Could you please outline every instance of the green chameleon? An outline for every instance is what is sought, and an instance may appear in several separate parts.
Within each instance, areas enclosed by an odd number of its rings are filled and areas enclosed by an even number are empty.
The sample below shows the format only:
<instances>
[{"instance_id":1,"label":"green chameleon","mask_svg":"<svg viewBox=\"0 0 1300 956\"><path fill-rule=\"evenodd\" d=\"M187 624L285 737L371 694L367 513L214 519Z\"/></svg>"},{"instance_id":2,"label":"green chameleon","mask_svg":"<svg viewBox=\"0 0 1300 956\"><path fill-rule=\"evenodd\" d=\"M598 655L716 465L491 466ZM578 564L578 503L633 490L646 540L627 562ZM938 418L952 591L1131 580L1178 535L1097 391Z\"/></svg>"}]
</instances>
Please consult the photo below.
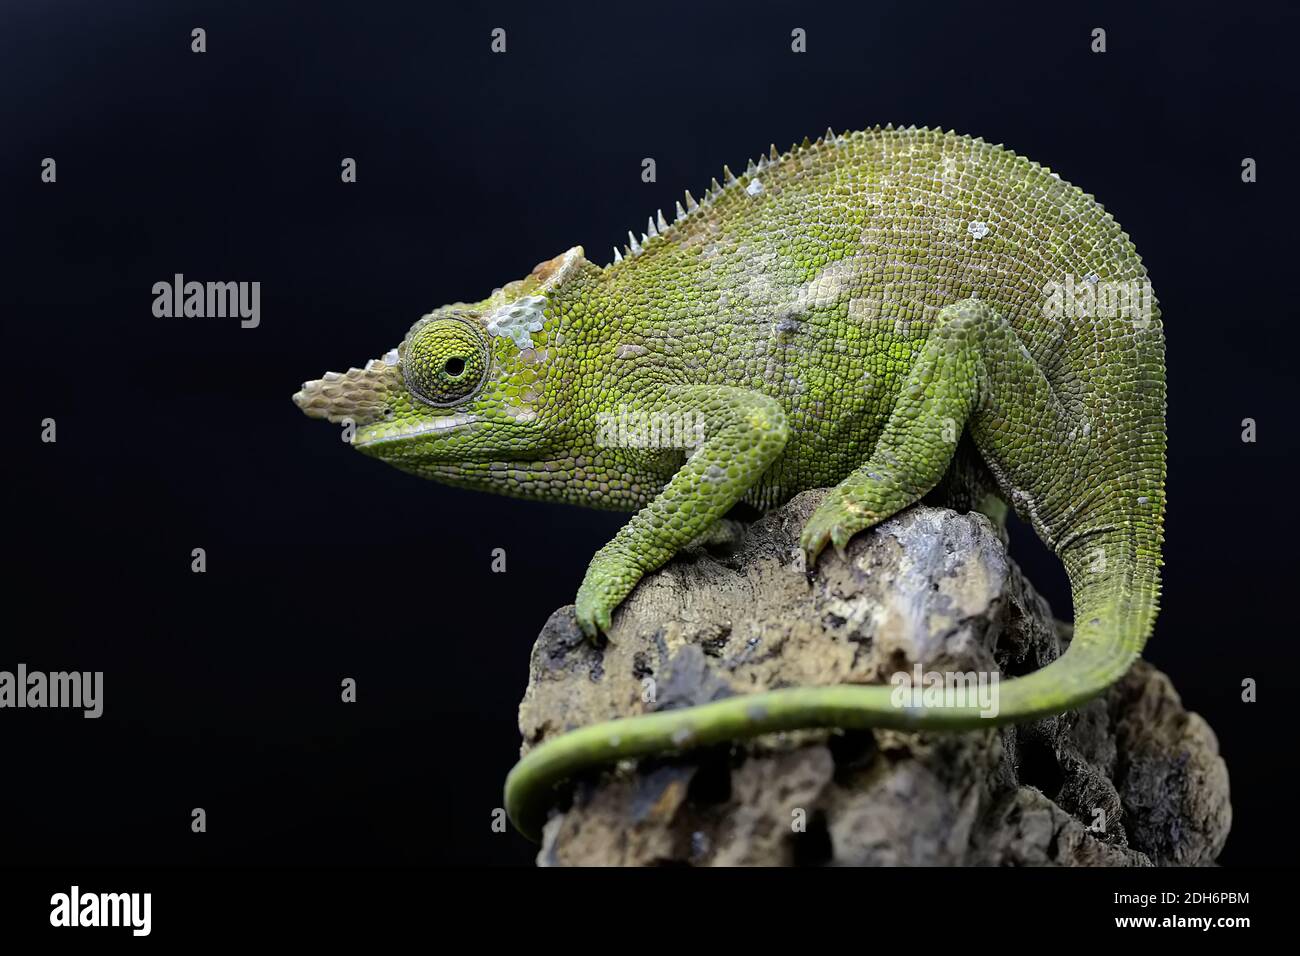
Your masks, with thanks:
<instances>
[{"instance_id":1,"label":"green chameleon","mask_svg":"<svg viewBox=\"0 0 1300 956\"><path fill-rule=\"evenodd\" d=\"M293 399L308 416L353 424L355 448L421 477L502 494L636 512L591 562L576 598L576 622L592 639L610 627L612 613L645 574L661 566L739 504L769 509L805 489L835 485L802 531L802 557L809 569L828 543L842 554L848 540L939 488L948 502L1001 517L1009 503L1061 559L1071 581L1076 624L1068 652L1038 672L1002 683L996 724L1067 711L1123 676L1146 642L1157 611L1165 477L1164 343L1159 313L1130 238L1096 201L1048 169L979 139L936 130L886 127L805 142L716 181L699 203L687 192L671 226L661 213L602 269L575 247L476 302L449 304L422 317L382 359L305 384ZM592 767L767 733L810 727L956 729L989 725L977 708L897 708L886 685L780 689L584 727L534 747L508 775L505 807L519 830L536 840L562 781Z\"/></svg>"}]
</instances>

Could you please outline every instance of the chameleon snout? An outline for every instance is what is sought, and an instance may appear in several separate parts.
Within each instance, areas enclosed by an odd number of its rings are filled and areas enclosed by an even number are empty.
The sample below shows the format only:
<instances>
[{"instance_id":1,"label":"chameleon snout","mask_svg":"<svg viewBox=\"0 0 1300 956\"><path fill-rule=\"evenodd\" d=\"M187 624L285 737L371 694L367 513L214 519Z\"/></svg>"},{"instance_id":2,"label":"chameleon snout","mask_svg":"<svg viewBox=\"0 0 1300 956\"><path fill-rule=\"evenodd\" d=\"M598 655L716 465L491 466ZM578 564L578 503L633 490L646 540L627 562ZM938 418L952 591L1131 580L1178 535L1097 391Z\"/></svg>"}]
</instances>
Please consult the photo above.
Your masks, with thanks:
<instances>
[{"instance_id":1,"label":"chameleon snout","mask_svg":"<svg viewBox=\"0 0 1300 956\"><path fill-rule=\"evenodd\" d=\"M326 372L321 379L304 382L300 391L293 395L293 401L308 417L328 420L335 424L349 421L360 426L383 418L389 406L389 396L394 390L402 387L401 375L397 365L396 349L381 359L373 359L363 368L351 368L345 373Z\"/></svg>"}]
</instances>

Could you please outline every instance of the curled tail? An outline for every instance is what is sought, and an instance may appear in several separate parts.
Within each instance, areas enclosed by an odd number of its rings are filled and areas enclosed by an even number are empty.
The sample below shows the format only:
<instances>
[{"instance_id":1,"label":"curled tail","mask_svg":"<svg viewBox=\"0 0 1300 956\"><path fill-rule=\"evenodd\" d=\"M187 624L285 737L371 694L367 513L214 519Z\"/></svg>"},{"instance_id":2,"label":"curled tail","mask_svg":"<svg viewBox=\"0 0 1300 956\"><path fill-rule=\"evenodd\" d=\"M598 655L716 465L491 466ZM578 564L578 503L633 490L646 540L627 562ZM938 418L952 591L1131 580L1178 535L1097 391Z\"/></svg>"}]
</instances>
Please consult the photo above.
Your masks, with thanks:
<instances>
[{"instance_id":1,"label":"curled tail","mask_svg":"<svg viewBox=\"0 0 1300 956\"><path fill-rule=\"evenodd\" d=\"M1068 711L1099 694L1126 673L1150 635L1158 603L1159 528L1150 541L1143 532L1107 543L1109 571L1097 569L1098 542L1074 544L1061 553L1070 576L1075 608L1074 636L1065 654L1037 672L1000 683L996 716L988 716L978 707L929 708L899 707L892 700L894 689L884 685L847 685L785 689L737 696L701 706L616 719L579 729L533 747L510 772L505 787L506 810L513 823L526 837L538 842L558 784L583 771L627 759L686 750L776 732L815 728L888 728L910 730L962 730L1021 721Z\"/></svg>"}]
</instances>

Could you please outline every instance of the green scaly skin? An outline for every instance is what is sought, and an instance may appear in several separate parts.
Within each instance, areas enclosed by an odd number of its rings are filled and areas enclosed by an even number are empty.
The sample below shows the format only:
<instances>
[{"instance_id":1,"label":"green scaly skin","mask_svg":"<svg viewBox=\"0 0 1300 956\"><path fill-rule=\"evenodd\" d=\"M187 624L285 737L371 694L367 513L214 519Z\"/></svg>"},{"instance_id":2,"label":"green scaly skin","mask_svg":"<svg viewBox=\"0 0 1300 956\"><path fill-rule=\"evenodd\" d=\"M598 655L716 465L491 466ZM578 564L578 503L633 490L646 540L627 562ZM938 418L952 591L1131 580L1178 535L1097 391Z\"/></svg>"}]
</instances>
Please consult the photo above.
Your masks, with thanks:
<instances>
[{"instance_id":1,"label":"green scaly skin","mask_svg":"<svg viewBox=\"0 0 1300 956\"><path fill-rule=\"evenodd\" d=\"M999 147L949 132L886 127L819 140L764 159L685 204L670 227L661 215L607 267L596 267L577 246L479 302L450 304L422 318L384 359L304 385L294 400L311 416L356 423L354 446L401 469L442 482L510 495L637 512L592 561L576 599L576 619L589 636L609 629L613 611L638 582L741 502L767 509L808 488L835 485L802 533L809 568L821 553L907 507L940 483L972 502L994 488L1062 559L1071 580L1077 626L1067 653L1036 673L1002 683L997 718L983 718L975 708L899 709L884 686L818 687L739 696L697 708L639 715L570 732L531 749L506 780L507 811L520 830L536 840L560 783L578 772L623 760L801 727L963 729L1063 712L1094 696L1125 673L1150 634L1158 602L1165 468L1163 332L1154 303L1144 314L1100 307L1062 312L1049 283L1145 284L1146 273L1126 234L1095 200L1044 168ZM963 433L978 460L953 460Z\"/></svg>"}]
</instances>

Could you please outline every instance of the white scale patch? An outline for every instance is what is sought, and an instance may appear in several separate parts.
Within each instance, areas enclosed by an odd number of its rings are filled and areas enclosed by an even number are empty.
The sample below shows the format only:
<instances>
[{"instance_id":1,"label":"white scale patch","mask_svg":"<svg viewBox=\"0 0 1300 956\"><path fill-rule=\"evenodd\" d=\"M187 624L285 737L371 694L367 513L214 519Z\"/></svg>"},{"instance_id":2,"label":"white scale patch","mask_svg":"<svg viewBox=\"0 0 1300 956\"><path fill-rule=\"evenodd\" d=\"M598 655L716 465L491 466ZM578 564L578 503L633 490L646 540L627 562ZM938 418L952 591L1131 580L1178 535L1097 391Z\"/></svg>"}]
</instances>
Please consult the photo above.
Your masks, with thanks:
<instances>
[{"instance_id":1,"label":"white scale patch","mask_svg":"<svg viewBox=\"0 0 1300 956\"><path fill-rule=\"evenodd\" d=\"M545 296L526 296L497 308L488 314L486 326L490 333L497 336L509 337L520 350L533 348L530 333L540 331L543 327L542 317L547 301Z\"/></svg>"},{"instance_id":2,"label":"white scale patch","mask_svg":"<svg viewBox=\"0 0 1300 956\"><path fill-rule=\"evenodd\" d=\"M864 257L853 257L831 263L808 282L798 288L780 311L783 316L802 314L811 310L832 307L851 293L857 284L857 280L867 272L868 264Z\"/></svg>"}]
</instances>

